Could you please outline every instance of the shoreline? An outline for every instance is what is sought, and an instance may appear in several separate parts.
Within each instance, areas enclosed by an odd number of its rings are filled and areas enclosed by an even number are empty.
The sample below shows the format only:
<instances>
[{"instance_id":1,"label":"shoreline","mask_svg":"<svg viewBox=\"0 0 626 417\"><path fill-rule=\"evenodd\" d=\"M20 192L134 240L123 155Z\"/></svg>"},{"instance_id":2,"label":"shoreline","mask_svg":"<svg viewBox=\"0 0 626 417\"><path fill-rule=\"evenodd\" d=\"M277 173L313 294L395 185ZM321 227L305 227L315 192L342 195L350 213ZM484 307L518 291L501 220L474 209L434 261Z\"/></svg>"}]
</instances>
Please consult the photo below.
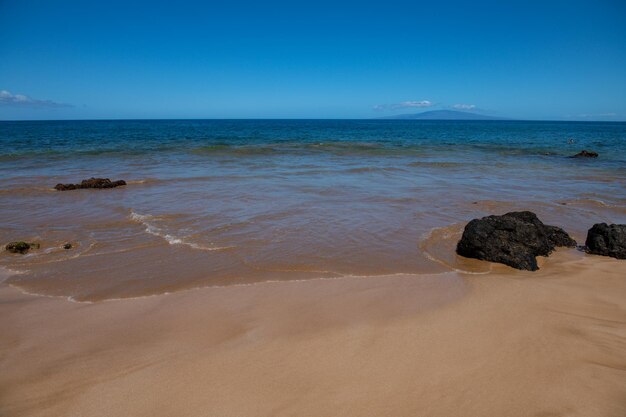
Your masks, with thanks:
<instances>
[{"instance_id":1,"label":"shoreline","mask_svg":"<svg viewBox=\"0 0 626 417\"><path fill-rule=\"evenodd\" d=\"M189 284L185 281L159 287L161 276L150 275L142 280L148 285L142 290L130 290L119 284L110 291L106 286L100 290L96 287L116 274L107 275L104 280L93 279L94 274L85 274L76 266L68 265L64 270L64 274L57 273L48 278L46 271L57 272L50 266L62 265L66 262L81 261L83 266L91 267L90 260L96 265L106 268L106 258L110 255L121 255L132 258L133 251L141 251L142 247L103 253L87 253L97 244L91 241L84 250L79 244L66 258L40 260L29 265L26 261L29 257L41 257L49 255L68 254L68 252L49 242L46 249L23 255L11 255L3 254L6 258L11 257L15 264L4 262L11 266L0 266L0 281L28 295L66 299L73 302L84 303L95 303L105 301L143 298L210 288L217 288L315 280L329 280L359 278L382 278L390 276L428 276L452 273L464 275L486 275L496 272L507 274L514 272L507 268L475 259L458 256L454 248L461 236L465 223L457 222L442 226L434 227L419 236L417 246L419 255L426 261L419 270L364 273L342 272L337 270L287 269L263 270L264 277L251 279L246 275L213 278L203 278L201 268L195 268L194 273L199 276ZM172 243L160 235L156 236L151 232L144 235L154 239L147 247L160 250L162 255L174 251L191 259L201 256L204 249L198 249L186 243ZM63 276L75 276L86 281L74 283L70 281L63 282ZM513 211L527 210L527 205L517 205L506 208ZM582 242L585 236L578 231L571 234ZM584 256L579 248L571 249L573 256ZM539 265L549 262L547 257L538 257ZM176 268L170 268L173 273L181 270ZM263 269L250 268L255 273ZM157 268L149 271L159 273ZM42 241L35 237L30 240ZM156 261L149 257L146 261ZM37 271L36 277L31 273ZM2 273L2 269L9 272ZM505 211L504 207L499 211Z\"/></svg>"},{"instance_id":2,"label":"shoreline","mask_svg":"<svg viewBox=\"0 0 626 417\"><path fill-rule=\"evenodd\" d=\"M258 416L263 415L450 416L462 409L467 416L618 416L626 412L625 372L626 316L626 268L622 261L596 256L574 256L566 251L557 251L537 273L511 273L497 266L487 275L393 276L275 283L178 292L169 295L87 304L27 295L0 283L0 328L4 337L1 343L0 414L16 416L201 415L209 410L212 415Z\"/></svg>"},{"instance_id":3,"label":"shoreline","mask_svg":"<svg viewBox=\"0 0 626 417\"><path fill-rule=\"evenodd\" d=\"M396 273L485 272L487 268L456 257L454 249L468 220L514 211L532 210L544 223L561 227L580 241L594 222L626 223L625 174L623 163L625 130L619 127L600 128L561 123L547 125L530 123L499 129L480 124L393 124L381 123L228 122L194 123L181 121L161 124L139 123L64 124L54 129L41 125L12 126L1 136L8 146L1 165L6 177L1 207L7 220L0 228L3 243L22 240L41 243L41 249L20 257L0 252L0 265L28 272L8 280L31 293L70 296L80 301L142 296L190 288L276 280L310 279L350 275L384 275ZM128 186L99 190L52 191L54 184L74 184L89 177L123 179ZM567 158L583 149L600 150L600 156L591 160ZM46 147L37 146L41 137L46 138Z\"/></svg>"},{"instance_id":4,"label":"shoreline","mask_svg":"<svg viewBox=\"0 0 626 417\"><path fill-rule=\"evenodd\" d=\"M484 275L491 272L475 272L456 270L437 273L399 273L376 275L345 275L330 277L322 277L302 279L294 279L272 280L257 281L220 285L210 285L177 289L169 292L155 293L136 296L109 298L91 300L87 299L81 300L74 298L73 296L49 294L30 292L26 290L14 283L5 283L10 276L27 273L22 271L6 274L2 274L2 269L7 269L0 266L0 288L7 287L20 293L26 296L48 298L63 300L71 303L82 304L93 304L113 302L123 302L150 298L171 296L190 292L226 289L237 287L245 287L271 285L289 283L295 284L308 282L323 281L373 279L402 278L418 279L421 278L431 278L439 276L448 276L457 274L464 275Z\"/></svg>"}]
</instances>

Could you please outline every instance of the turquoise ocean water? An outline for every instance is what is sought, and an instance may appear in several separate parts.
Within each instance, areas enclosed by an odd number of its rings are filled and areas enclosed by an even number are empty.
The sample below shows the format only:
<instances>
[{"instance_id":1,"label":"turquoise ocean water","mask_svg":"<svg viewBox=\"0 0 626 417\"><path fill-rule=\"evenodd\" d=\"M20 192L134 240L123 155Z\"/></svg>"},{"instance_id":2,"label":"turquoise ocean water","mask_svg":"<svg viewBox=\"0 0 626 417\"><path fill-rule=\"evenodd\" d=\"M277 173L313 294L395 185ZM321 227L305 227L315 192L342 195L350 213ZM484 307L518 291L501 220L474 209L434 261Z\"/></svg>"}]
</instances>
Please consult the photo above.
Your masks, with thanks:
<instances>
[{"instance_id":1,"label":"turquoise ocean water","mask_svg":"<svg viewBox=\"0 0 626 417\"><path fill-rule=\"evenodd\" d=\"M18 273L8 280L25 291L85 299L125 297L203 286L249 283L258 281L404 273L437 273L455 269L485 273L489 268L457 258L452 250L464 223L474 217L520 209L533 209L544 221L564 227L580 241L594 222L626 222L626 123L484 121L304 120L160 120L152 121L94 121L0 122L0 216L0 238L3 243L13 240L37 240L43 248L26 256L0 254L0 265ZM93 176L127 180L128 186L119 189L57 192L52 189L58 182L76 182ZM567 158L583 149L599 152L598 159ZM76 248L66 252L59 246L70 241Z\"/></svg>"}]
</instances>

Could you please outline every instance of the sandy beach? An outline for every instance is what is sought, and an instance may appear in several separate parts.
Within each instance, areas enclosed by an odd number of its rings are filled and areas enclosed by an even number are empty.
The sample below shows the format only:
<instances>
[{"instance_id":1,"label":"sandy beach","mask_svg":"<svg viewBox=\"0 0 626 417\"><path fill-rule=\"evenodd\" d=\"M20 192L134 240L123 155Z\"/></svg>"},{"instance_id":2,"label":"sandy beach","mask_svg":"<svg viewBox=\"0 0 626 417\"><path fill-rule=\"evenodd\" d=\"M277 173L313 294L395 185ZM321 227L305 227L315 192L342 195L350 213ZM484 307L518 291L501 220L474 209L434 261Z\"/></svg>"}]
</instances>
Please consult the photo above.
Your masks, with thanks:
<instances>
[{"instance_id":1,"label":"sandy beach","mask_svg":"<svg viewBox=\"0 0 626 417\"><path fill-rule=\"evenodd\" d=\"M626 0L514 2L473 1L429 2L205 2L0 0L0 417L626 417L626 37Z\"/></svg>"},{"instance_id":2,"label":"sandy beach","mask_svg":"<svg viewBox=\"0 0 626 417\"><path fill-rule=\"evenodd\" d=\"M406 416L626 416L626 264L615 259L585 255L574 250L560 250L548 259L542 259L542 269L535 273L514 271L497 265L489 275L460 275L455 273L283 282L192 290L167 295L93 303L74 303L62 298L30 296L4 285L0 291L0 416Z\"/></svg>"}]
</instances>

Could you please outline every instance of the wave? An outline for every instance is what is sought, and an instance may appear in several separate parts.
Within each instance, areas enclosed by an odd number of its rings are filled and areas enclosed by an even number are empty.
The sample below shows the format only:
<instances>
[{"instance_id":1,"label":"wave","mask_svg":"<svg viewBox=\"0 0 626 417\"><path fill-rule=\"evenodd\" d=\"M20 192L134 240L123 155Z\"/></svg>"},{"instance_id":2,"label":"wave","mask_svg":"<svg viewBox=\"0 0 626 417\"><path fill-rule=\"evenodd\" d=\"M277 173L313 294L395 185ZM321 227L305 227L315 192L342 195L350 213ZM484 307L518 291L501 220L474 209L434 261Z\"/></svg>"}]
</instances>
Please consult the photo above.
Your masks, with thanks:
<instances>
[{"instance_id":1,"label":"wave","mask_svg":"<svg viewBox=\"0 0 626 417\"><path fill-rule=\"evenodd\" d=\"M171 245L184 245L197 250L210 251L226 250L236 248L233 246L219 247L209 246L205 246L192 242L187 241L185 237L179 237L172 234L168 233L161 228L153 224L154 221L159 221L157 216L139 214L131 210L130 219L133 221L141 224L145 226L145 231L152 235L160 237L167 241Z\"/></svg>"},{"instance_id":2,"label":"wave","mask_svg":"<svg viewBox=\"0 0 626 417\"><path fill-rule=\"evenodd\" d=\"M566 200L563 202L572 205L588 205L606 208L612 208L623 209L626 207L618 205L611 204L599 199L589 198L580 198L578 199Z\"/></svg>"},{"instance_id":3,"label":"wave","mask_svg":"<svg viewBox=\"0 0 626 417\"><path fill-rule=\"evenodd\" d=\"M217 290L230 289L234 287L250 287L270 285L293 284L307 283L317 281L335 281L352 279L383 278L397 278L416 279L432 277L450 276L451 272L442 272L438 273L394 273L375 275L341 274L341 275L329 277L319 277L303 279L265 280L219 285L204 285L177 289L170 291L166 291L150 294L107 298L94 300L84 299L74 296L48 294L37 292L27 290L17 283L9 283L8 285L23 294L32 296L50 298L64 299L69 302L80 304L92 304L108 302L131 302L137 300L168 296L183 293L201 290ZM10 275L15 275L25 273L22 271L12 271ZM2 272L1 266L0 273Z\"/></svg>"},{"instance_id":4,"label":"wave","mask_svg":"<svg viewBox=\"0 0 626 417\"><path fill-rule=\"evenodd\" d=\"M8 162L42 158L46 159L59 160L81 157L133 156L140 156L145 154L167 152L172 152L180 150L180 146L167 143L162 143L158 144L148 143L136 147L128 146L128 142L123 142L118 146L100 147L103 146L93 142L84 144L83 148L80 147L80 143L75 143L71 146L63 145L58 145L53 148L40 149L34 144L28 148L9 151L10 152L0 152L0 162Z\"/></svg>"},{"instance_id":5,"label":"wave","mask_svg":"<svg viewBox=\"0 0 626 417\"><path fill-rule=\"evenodd\" d=\"M263 155L275 153L279 151L273 144L253 145L239 145L217 144L215 145L210 145L198 147L191 150L191 153L195 154L199 154L234 155L232 156L243 155Z\"/></svg>"},{"instance_id":6,"label":"wave","mask_svg":"<svg viewBox=\"0 0 626 417\"><path fill-rule=\"evenodd\" d=\"M591 213L596 214L596 211L599 210L603 212L607 211L615 213L626 214L626 204L612 203L614 204L595 198L580 198L576 199L563 200L559 202L560 205L564 205L577 208L578 209L588 211Z\"/></svg>"},{"instance_id":7,"label":"wave","mask_svg":"<svg viewBox=\"0 0 626 417\"><path fill-rule=\"evenodd\" d=\"M30 240L40 243L40 249L31 251L23 255L15 256L11 259L11 265L18 267L19 269L11 272L15 274L26 272L21 268L27 267L52 264L69 261L81 257L86 257L100 254L92 252L98 243L94 240L86 242L79 239L56 239L48 240L38 236ZM64 249L63 246L65 242L71 242L72 246L71 250ZM2 275L0 270L0 276Z\"/></svg>"},{"instance_id":8,"label":"wave","mask_svg":"<svg viewBox=\"0 0 626 417\"><path fill-rule=\"evenodd\" d=\"M472 260L461 259L456 253L455 249L464 227L464 223L456 223L446 226L433 228L422 236L420 240L419 247L423 255L428 259L450 270L458 273L474 275L482 275L491 273L491 265L482 263L478 264Z\"/></svg>"},{"instance_id":9,"label":"wave","mask_svg":"<svg viewBox=\"0 0 626 417\"><path fill-rule=\"evenodd\" d=\"M22 270L18 270L9 268L4 266L0 266L0 283L2 283L9 278L14 275L18 275L23 274L27 271Z\"/></svg>"},{"instance_id":10,"label":"wave","mask_svg":"<svg viewBox=\"0 0 626 417\"><path fill-rule=\"evenodd\" d=\"M41 193L53 193L57 191L51 186L49 187L18 187L14 188L0 189L0 195L9 195L7 196L16 195L33 195Z\"/></svg>"},{"instance_id":11,"label":"wave","mask_svg":"<svg viewBox=\"0 0 626 417\"><path fill-rule=\"evenodd\" d=\"M441 161L417 161L408 164L408 166L413 167L421 167L444 168L451 168L466 167L470 165L480 165L478 164L473 164L465 162Z\"/></svg>"},{"instance_id":12,"label":"wave","mask_svg":"<svg viewBox=\"0 0 626 417\"><path fill-rule=\"evenodd\" d=\"M423 147L417 145L403 146L397 143L379 142L365 142L349 141L340 141L313 142L303 141L275 142L266 142L251 144L215 144L198 147L190 151L195 154L207 154L240 156L247 155L290 154L331 154L340 156L359 155L416 155L423 154L424 150Z\"/></svg>"},{"instance_id":13,"label":"wave","mask_svg":"<svg viewBox=\"0 0 626 417\"><path fill-rule=\"evenodd\" d=\"M401 172L405 171L404 169L396 167L359 167L357 168L353 168L345 170L345 172L353 174L365 173L384 172Z\"/></svg>"}]
</instances>

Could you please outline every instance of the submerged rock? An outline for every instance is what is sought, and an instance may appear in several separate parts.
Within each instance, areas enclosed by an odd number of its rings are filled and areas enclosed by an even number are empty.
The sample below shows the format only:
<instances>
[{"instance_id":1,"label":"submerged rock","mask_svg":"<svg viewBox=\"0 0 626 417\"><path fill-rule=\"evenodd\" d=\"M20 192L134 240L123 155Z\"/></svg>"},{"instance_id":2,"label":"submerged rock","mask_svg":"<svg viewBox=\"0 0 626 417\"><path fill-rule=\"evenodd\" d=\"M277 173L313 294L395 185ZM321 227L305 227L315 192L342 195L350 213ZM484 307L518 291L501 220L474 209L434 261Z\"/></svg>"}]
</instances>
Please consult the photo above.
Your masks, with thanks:
<instances>
[{"instance_id":1,"label":"submerged rock","mask_svg":"<svg viewBox=\"0 0 626 417\"><path fill-rule=\"evenodd\" d=\"M97 189L101 189L112 188L126 185L126 182L124 180L112 181L107 178L89 178L91 179L84 180L79 184L57 184L54 188L59 191L64 191L71 190L92 188Z\"/></svg>"},{"instance_id":2,"label":"submerged rock","mask_svg":"<svg viewBox=\"0 0 626 417\"><path fill-rule=\"evenodd\" d=\"M8 243L5 247L6 250L12 253L18 253L23 254L27 253L31 249L39 249L41 244L36 243L32 243L21 241L12 242Z\"/></svg>"},{"instance_id":3,"label":"submerged rock","mask_svg":"<svg viewBox=\"0 0 626 417\"><path fill-rule=\"evenodd\" d=\"M598 157L598 153L596 152L584 150L582 150L582 151L572 156L572 158L596 158Z\"/></svg>"},{"instance_id":4,"label":"submerged rock","mask_svg":"<svg viewBox=\"0 0 626 417\"><path fill-rule=\"evenodd\" d=\"M536 256L548 256L557 246L573 247L577 244L565 231L560 228L543 224L534 213L527 211L507 213L501 216L494 215L472 220L466 225L461 239L457 245L457 253L462 256L506 264L514 268L533 271L539 269L536 260Z\"/></svg>"},{"instance_id":5,"label":"submerged rock","mask_svg":"<svg viewBox=\"0 0 626 417\"><path fill-rule=\"evenodd\" d=\"M608 225L605 223L594 224L588 232L585 244L588 253L613 257L619 259L626 259L626 225L620 224L614 224Z\"/></svg>"}]
</instances>

